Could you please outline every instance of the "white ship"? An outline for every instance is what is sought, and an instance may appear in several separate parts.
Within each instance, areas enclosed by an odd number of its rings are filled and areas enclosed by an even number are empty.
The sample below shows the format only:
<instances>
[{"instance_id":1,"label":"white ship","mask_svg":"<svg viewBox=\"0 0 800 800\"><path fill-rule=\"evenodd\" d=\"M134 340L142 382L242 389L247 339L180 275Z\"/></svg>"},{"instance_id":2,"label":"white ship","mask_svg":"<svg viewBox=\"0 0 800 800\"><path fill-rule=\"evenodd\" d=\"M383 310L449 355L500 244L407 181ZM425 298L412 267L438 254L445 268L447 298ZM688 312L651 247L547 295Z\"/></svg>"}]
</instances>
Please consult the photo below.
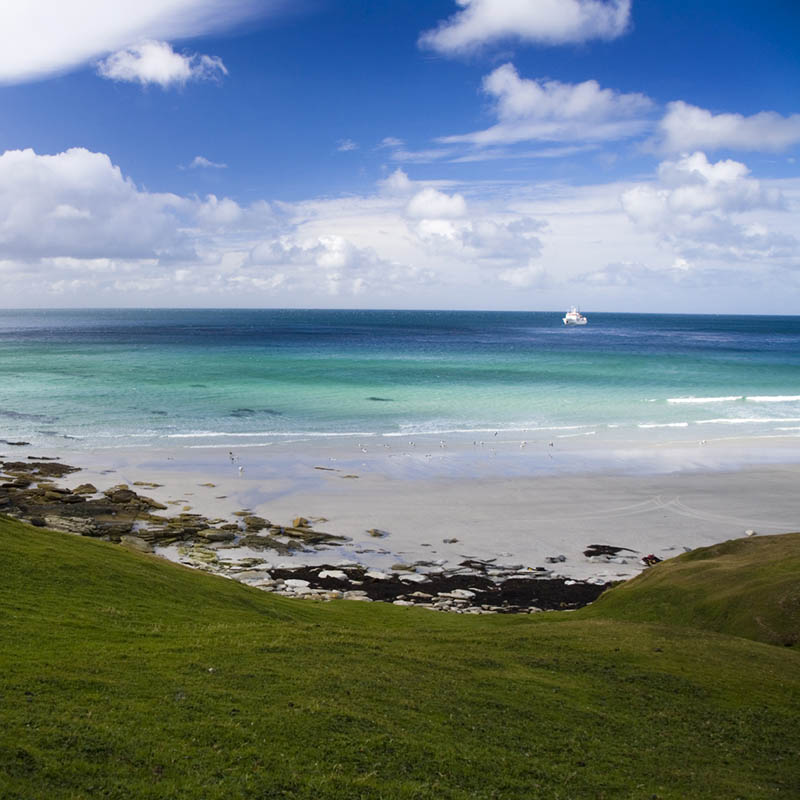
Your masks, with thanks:
<instances>
[{"instance_id":1,"label":"white ship","mask_svg":"<svg viewBox=\"0 0 800 800\"><path fill-rule=\"evenodd\" d=\"M586 325L588 321L586 317L579 312L573 305L563 318L563 323L566 325Z\"/></svg>"}]
</instances>

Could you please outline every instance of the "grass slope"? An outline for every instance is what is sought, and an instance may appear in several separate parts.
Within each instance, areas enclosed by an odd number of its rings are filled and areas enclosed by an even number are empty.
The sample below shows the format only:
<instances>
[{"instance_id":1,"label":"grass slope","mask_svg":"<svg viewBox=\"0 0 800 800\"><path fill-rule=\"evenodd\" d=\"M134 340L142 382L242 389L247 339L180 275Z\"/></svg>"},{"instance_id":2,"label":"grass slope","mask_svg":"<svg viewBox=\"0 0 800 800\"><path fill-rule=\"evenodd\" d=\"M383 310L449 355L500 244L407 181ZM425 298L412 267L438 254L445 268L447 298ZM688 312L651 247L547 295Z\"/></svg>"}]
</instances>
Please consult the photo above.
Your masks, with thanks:
<instances>
[{"instance_id":1,"label":"grass slope","mask_svg":"<svg viewBox=\"0 0 800 800\"><path fill-rule=\"evenodd\" d=\"M465 617L384 605L343 602L324 604L284 599L100 542L36 529L0 519L0 798L39 798L377 798L715 798L797 797L800 793L800 657L797 651L698 629L561 612L528 616Z\"/></svg>"},{"instance_id":2,"label":"grass slope","mask_svg":"<svg viewBox=\"0 0 800 800\"><path fill-rule=\"evenodd\" d=\"M590 608L583 612L583 616L687 625L749 638L777 645L792 646L800 642L800 532L775 536L763 536L728 541L717 545L697 549L670 560L607 592Z\"/></svg>"}]
</instances>

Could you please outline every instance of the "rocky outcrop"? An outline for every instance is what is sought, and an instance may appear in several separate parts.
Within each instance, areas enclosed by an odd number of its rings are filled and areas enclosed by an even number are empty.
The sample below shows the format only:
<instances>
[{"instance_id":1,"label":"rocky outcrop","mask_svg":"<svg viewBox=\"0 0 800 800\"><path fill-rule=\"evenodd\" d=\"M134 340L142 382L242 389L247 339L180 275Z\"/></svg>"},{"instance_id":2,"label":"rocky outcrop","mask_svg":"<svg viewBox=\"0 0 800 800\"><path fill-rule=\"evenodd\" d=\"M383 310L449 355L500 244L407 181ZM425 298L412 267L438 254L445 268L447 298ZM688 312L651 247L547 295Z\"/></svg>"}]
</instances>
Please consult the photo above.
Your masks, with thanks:
<instances>
[{"instance_id":1,"label":"rocky outcrop","mask_svg":"<svg viewBox=\"0 0 800 800\"><path fill-rule=\"evenodd\" d=\"M396 561L390 569L370 568L352 561L314 567L277 565L252 555L236 560L223 555L231 547L243 547L272 556L287 557L348 542L349 538L313 528L325 519L296 516L288 526L278 525L245 509L233 514L239 521L212 520L188 510L168 517L153 513L168 508L121 483L100 493L94 485L85 482L72 489L54 483L79 469L55 461L33 458L26 461L0 461L4 481L0 486L0 510L38 526L118 542L128 548L145 554L167 545L176 545L181 563L238 580L257 588L289 596L320 600L345 599L366 602L388 602L402 606L417 606L431 610L473 614L533 612L550 609L572 609L592 602L607 586L601 581L576 581L554 574L550 568L497 563L496 559L467 558L454 566L443 560ZM618 560L622 549L606 545L590 545L584 555L590 560ZM388 532L375 528L366 532L374 538L388 537ZM567 557L559 554L545 560L560 565ZM458 540L451 537L442 541L453 543Z\"/></svg>"}]
</instances>

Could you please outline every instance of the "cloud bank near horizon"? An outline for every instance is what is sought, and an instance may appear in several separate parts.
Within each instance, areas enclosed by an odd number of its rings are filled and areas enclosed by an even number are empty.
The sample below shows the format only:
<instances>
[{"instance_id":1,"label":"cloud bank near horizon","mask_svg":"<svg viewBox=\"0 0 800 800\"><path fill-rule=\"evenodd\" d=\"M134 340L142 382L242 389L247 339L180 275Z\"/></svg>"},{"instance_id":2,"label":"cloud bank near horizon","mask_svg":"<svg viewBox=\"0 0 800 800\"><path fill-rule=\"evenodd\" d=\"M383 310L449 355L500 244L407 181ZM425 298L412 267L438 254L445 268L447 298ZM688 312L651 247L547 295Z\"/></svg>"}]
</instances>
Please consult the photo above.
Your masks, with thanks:
<instances>
[{"instance_id":1,"label":"cloud bank near horizon","mask_svg":"<svg viewBox=\"0 0 800 800\"><path fill-rule=\"evenodd\" d=\"M711 161L702 153L661 164L654 180L604 186L552 187L545 193L506 186L426 184L398 170L379 183L371 194L279 204L261 200L245 206L228 197L152 193L139 187L105 154L76 148L51 156L28 150L0 154L1 273L8 288L24 297L27 286L66 306L93 296L99 305L123 291L142 299L157 290L191 305L205 302L293 304L301 301L349 303L366 296L402 307L415 295L435 306L456 291L483 299L490 288L509 301L520 289L541 297L560 296L623 286L636 275L651 284L657 280L712 287L717 280L746 282L768 269L793 281L800 246L791 229L800 197L800 184L786 191L751 177L745 164L730 160Z\"/></svg>"}]
</instances>

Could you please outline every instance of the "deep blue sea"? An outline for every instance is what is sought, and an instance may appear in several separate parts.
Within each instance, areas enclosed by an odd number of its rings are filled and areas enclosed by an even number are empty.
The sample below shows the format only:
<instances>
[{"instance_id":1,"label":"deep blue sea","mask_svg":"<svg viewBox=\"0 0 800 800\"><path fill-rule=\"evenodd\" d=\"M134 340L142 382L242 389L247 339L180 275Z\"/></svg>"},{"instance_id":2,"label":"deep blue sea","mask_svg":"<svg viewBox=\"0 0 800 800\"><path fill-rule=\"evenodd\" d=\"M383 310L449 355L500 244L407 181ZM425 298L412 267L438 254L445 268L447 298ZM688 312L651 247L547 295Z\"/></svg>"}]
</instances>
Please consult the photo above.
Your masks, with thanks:
<instances>
[{"instance_id":1,"label":"deep blue sea","mask_svg":"<svg viewBox=\"0 0 800 800\"><path fill-rule=\"evenodd\" d=\"M348 434L398 436L502 431L514 435L629 437L641 439L800 436L800 317L605 314L586 312L590 323L578 329L563 326L560 313L292 310L0 310L0 439L73 448L255 445L272 441Z\"/></svg>"}]
</instances>

